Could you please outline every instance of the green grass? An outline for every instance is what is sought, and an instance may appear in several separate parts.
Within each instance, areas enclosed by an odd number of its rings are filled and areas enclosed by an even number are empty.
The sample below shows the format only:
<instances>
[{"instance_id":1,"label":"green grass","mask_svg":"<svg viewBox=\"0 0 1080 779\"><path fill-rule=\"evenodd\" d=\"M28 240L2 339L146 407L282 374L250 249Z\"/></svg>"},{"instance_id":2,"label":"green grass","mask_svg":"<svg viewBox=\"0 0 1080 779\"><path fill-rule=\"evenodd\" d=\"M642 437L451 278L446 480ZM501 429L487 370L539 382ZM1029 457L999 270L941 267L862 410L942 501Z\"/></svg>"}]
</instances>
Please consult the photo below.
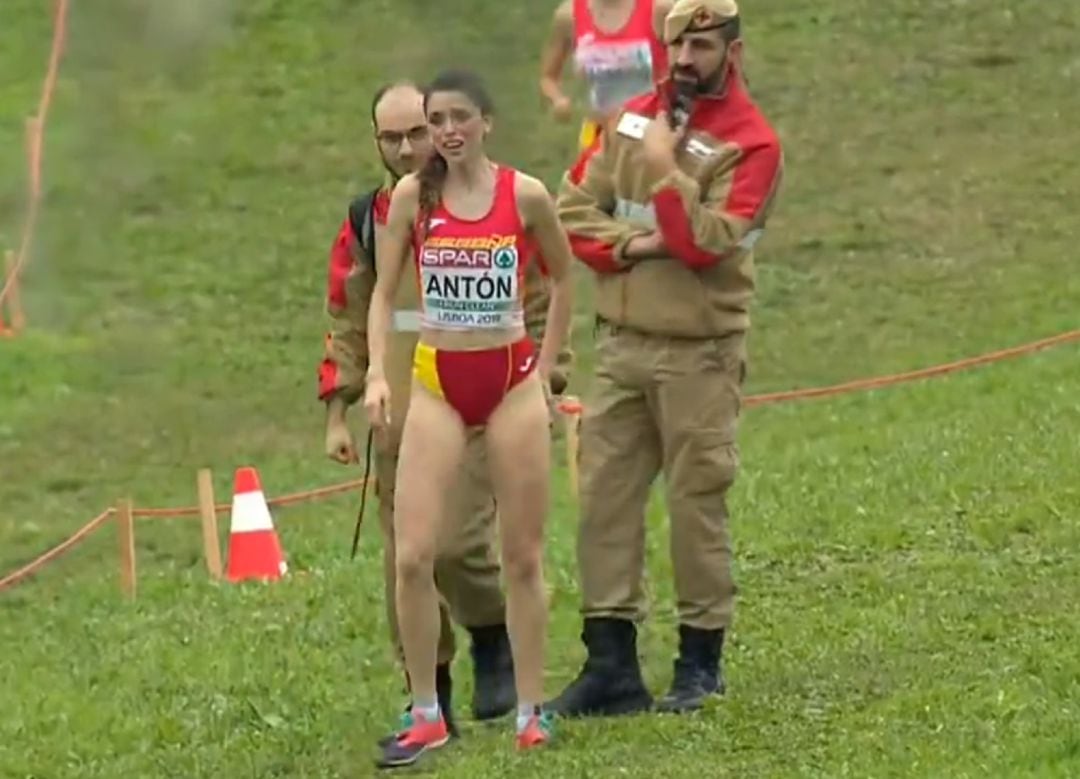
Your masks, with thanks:
<instances>
[{"instance_id":1,"label":"green grass","mask_svg":"<svg viewBox=\"0 0 1080 779\"><path fill-rule=\"evenodd\" d=\"M374 83L460 61L484 68L501 108L494 141L498 155L554 184L573 151L575 129L546 119L532 83L551 4L461 1L452 15L444 3L288 0L143 5L71 3L70 41L48 127L43 222L22 291L31 329L0 347L0 573L26 561L123 496L144 507L193 504L197 468L213 467L219 500L228 500L232 468L255 463L271 495L358 477L324 460L313 370L320 354L325 253L348 198L378 174L364 119ZM742 427L743 468L732 499L740 601L728 657L729 697L697 718L567 723L548 758L513 756L506 729L467 725L467 737L435 761L440 775L601 776L1073 776L1079 772L1080 566L1080 401L1076 346L1069 346L941 379L857 395L750 410ZM746 6L751 86L785 141L789 173L783 202L761 250L749 391L762 392L908 370L1077 328L1076 211L1080 8L1057 2L1030 14L984 0L882 1L759 0ZM397 715L401 685L384 634L378 531L369 523L358 562L348 560L355 494L274 513L296 577L270 587L216 587L204 575L197 520L143 520L138 527L139 597L133 605L120 599L112 524L34 578L0 595L0 777L369 776L373 742ZM46 7L35 0L6 0L0 35L0 244L15 244L23 205L22 118L34 108L50 35ZM576 519L560 463L547 555L553 614L548 675L552 693L575 674L581 660L573 538ZM658 496L650 520L648 567L654 610L643 637L647 682L659 692L668 684L675 640L666 522ZM588 397L588 289L583 276L575 392ZM462 717L471 691L465 651L456 666Z\"/></svg>"}]
</instances>

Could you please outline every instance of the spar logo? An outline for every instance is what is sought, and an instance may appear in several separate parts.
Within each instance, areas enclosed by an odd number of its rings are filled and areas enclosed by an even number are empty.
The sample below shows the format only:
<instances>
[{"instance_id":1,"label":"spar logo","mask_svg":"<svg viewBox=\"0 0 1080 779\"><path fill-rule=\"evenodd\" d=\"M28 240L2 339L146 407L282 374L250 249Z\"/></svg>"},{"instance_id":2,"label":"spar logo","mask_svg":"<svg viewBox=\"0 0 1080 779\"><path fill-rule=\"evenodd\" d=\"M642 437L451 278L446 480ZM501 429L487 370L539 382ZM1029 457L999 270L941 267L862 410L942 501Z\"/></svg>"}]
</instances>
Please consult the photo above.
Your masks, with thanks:
<instances>
[{"instance_id":1,"label":"spar logo","mask_svg":"<svg viewBox=\"0 0 1080 779\"><path fill-rule=\"evenodd\" d=\"M576 58L580 69L587 73L596 74L608 74L652 68L652 54L648 43L643 41L596 42L583 40Z\"/></svg>"},{"instance_id":2,"label":"spar logo","mask_svg":"<svg viewBox=\"0 0 1080 779\"><path fill-rule=\"evenodd\" d=\"M421 265L430 268L490 270L509 270L516 266L518 259L517 251L515 245L516 235L491 235L480 237L429 237L423 245L420 257Z\"/></svg>"},{"instance_id":3,"label":"spar logo","mask_svg":"<svg viewBox=\"0 0 1080 779\"><path fill-rule=\"evenodd\" d=\"M502 270L508 270L512 269L516 266L518 258L516 247L511 246L499 248L495 251L493 259L496 268Z\"/></svg>"}]
</instances>

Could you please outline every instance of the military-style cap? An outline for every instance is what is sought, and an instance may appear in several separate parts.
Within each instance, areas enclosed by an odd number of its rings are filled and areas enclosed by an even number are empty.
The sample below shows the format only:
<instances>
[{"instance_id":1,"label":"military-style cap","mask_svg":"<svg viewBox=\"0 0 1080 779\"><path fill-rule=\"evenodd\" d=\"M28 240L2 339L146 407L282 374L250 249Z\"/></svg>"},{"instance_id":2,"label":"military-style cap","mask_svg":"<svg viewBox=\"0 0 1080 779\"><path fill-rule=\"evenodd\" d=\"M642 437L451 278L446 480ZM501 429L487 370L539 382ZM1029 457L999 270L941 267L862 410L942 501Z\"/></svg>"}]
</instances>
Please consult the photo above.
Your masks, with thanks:
<instances>
[{"instance_id":1,"label":"military-style cap","mask_svg":"<svg viewBox=\"0 0 1080 779\"><path fill-rule=\"evenodd\" d=\"M739 10L735 0L677 0L664 19L664 41L670 43L685 32L695 32L716 29L738 16Z\"/></svg>"}]
</instances>

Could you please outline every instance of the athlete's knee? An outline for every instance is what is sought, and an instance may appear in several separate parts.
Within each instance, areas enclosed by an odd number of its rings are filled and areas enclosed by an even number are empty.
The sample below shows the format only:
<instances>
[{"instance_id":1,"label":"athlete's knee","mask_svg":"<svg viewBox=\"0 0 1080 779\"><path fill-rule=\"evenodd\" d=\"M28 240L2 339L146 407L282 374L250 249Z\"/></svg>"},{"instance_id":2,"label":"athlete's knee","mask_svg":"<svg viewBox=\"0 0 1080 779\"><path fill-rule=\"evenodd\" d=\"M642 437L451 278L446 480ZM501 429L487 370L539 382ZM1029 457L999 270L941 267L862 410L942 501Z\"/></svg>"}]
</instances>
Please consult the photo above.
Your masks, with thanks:
<instances>
[{"instance_id":1,"label":"athlete's knee","mask_svg":"<svg viewBox=\"0 0 1080 779\"><path fill-rule=\"evenodd\" d=\"M413 583L426 578L431 579L434 575L435 550L430 542L426 540L411 541L399 538L396 545L395 570L397 579L405 583Z\"/></svg>"},{"instance_id":2,"label":"athlete's knee","mask_svg":"<svg viewBox=\"0 0 1080 779\"><path fill-rule=\"evenodd\" d=\"M504 575L508 585L516 584L531 584L541 577L543 565L543 552L541 544L517 543L504 546L502 564Z\"/></svg>"}]
</instances>

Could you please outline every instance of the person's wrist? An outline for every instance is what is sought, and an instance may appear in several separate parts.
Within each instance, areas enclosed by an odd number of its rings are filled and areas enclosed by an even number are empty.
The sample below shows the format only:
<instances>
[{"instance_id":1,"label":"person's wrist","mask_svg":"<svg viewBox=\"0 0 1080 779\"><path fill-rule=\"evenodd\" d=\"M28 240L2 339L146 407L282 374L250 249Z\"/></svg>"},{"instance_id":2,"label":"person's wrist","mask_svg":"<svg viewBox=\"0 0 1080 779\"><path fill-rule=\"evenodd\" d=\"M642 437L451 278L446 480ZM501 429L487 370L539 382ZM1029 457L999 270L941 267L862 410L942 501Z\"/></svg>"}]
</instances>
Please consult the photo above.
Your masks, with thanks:
<instances>
[{"instance_id":1,"label":"person's wrist","mask_svg":"<svg viewBox=\"0 0 1080 779\"><path fill-rule=\"evenodd\" d=\"M339 394L335 394L326 400L327 419L332 422L344 422L347 410L347 404L344 398Z\"/></svg>"}]
</instances>

